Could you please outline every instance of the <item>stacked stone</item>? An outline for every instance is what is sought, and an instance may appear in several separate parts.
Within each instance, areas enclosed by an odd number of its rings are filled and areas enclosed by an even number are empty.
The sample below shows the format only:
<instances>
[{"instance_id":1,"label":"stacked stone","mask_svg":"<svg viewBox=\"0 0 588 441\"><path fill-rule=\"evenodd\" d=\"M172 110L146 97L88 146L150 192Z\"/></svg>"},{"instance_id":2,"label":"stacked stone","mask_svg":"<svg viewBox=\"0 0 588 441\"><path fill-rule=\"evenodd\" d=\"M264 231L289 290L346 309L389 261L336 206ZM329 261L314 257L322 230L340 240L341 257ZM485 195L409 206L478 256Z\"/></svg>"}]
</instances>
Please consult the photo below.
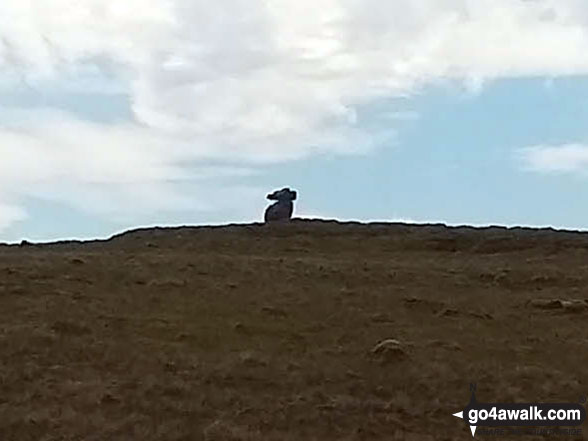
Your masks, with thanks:
<instances>
[{"instance_id":1,"label":"stacked stone","mask_svg":"<svg viewBox=\"0 0 588 441\"><path fill-rule=\"evenodd\" d=\"M283 222L291 219L293 211L293 202L297 197L297 192L289 189L291 188L283 188L267 195L267 199L277 201L266 209L264 218L265 222Z\"/></svg>"}]
</instances>

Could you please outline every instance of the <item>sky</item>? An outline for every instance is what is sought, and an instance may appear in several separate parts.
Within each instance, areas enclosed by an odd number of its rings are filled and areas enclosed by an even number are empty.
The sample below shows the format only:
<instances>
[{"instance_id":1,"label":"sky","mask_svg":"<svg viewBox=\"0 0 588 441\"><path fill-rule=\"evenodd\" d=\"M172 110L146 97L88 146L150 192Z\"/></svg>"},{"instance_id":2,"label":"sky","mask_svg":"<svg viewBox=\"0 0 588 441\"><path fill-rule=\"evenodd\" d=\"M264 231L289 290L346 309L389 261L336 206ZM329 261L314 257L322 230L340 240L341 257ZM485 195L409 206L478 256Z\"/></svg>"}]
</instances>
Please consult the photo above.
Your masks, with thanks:
<instances>
[{"instance_id":1,"label":"sky","mask_svg":"<svg viewBox=\"0 0 588 441\"><path fill-rule=\"evenodd\" d=\"M129 0L3 0L0 7L0 241L104 238L126 229L154 225L201 225L262 221L268 192L287 186L299 191L294 216L367 221L443 222L448 224L550 226L569 229L588 229L588 79L588 2L581 0L345 0Z\"/></svg>"}]
</instances>

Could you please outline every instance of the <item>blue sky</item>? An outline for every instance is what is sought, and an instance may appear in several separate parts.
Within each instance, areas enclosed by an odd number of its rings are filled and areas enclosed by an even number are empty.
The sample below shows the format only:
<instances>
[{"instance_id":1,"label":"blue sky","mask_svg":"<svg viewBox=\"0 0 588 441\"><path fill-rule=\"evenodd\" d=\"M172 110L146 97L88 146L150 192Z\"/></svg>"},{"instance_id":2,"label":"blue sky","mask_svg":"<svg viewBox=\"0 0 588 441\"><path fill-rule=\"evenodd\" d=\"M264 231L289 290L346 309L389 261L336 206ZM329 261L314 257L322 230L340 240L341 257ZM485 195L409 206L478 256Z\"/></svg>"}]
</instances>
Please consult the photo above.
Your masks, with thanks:
<instances>
[{"instance_id":1,"label":"blue sky","mask_svg":"<svg viewBox=\"0 0 588 441\"><path fill-rule=\"evenodd\" d=\"M402 2L389 6L370 0L362 6L350 0L329 0L313 18L306 15L301 1L279 0L280 8L236 0L220 0L214 8L207 2L177 0L131 1L123 7L113 0L84 0L73 11L64 0L25 6L10 1L0 7L0 84L0 241L103 237L137 226L261 221L268 191L288 185L299 191L296 215L342 219L545 226L588 229L588 129L588 6L575 0L495 1Z\"/></svg>"}]
</instances>

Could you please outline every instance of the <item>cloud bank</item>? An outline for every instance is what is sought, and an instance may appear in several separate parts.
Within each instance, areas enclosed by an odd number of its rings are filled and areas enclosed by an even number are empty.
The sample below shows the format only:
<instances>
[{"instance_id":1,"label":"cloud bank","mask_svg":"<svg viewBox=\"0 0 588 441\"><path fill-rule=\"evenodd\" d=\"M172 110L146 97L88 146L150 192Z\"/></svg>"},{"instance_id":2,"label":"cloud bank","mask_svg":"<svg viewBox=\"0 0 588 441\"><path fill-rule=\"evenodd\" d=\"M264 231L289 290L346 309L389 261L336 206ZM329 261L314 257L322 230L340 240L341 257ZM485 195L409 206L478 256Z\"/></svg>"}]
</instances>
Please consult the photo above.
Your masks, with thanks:
<instances>
[{"instance_id":1,"label":"cloud bank","mask_svg":"<svg viewBox=\"0 0 588 441\"><path fill-rule=\"evenodd\" d=\"M533 172L565 174L588 174L588 145L584 144L566 144L557 146L541 145L524 148L519 150L519 155L525 169Z\"/></svg>"},{"instance_id":2,"label":"cloud bank","mask_svg":"<svg viewBox=\"0 0 588 441\"><path fill-rule=\"evenodd\" d=\"M222 195L243 193L240 202L255 195L256 188L240 186L235 178L253 173L263 164L284 162L320 154L362 154L381 146L394 136L394 123L388 116L407 109L388 109L388 114L369 116L382 119L381 125L366 124L363 110L376 99L412 96L425 86L449 80L462 81L469 89L478 90L486 81L506 77L577 75L588 73L588 3L582 0L424 0L324 0L319 4L309 0L246 1L242 0L78 0L36 0L32 2L9 0L0 2L0 93L19 87L32 88L41 94L58 86L65 94L83 90L98 94L124 93L128 96L133 119L101 125L53 107L36 106L25 111L8 106L0 107L0 203L9 208L0 211L0 228L23 218L19 202L24 196L58 200L92 213L140 220L142 212L162 210L202 211L218 209ZM178 182L198 180L196 194L186 194ZM250 215L247 203L241 203L242 211L234 216ZM211 160L219 164L210 169L206 166Z\"/></svg>"}]
</instances>

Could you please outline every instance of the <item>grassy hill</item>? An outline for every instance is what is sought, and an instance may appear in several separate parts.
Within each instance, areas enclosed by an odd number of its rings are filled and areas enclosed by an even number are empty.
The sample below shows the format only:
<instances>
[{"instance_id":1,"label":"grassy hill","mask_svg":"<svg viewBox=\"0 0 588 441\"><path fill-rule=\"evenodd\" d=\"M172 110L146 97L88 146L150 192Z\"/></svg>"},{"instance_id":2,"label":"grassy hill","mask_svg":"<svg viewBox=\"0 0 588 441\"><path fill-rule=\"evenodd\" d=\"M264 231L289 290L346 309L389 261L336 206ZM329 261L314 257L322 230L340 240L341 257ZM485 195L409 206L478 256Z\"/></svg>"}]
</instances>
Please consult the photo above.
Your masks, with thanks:
<instances>
[{"instance_id":1,"label":"grassy hill","mask_svg":"<svg viewBox=\"0 0 588 441\"><path fill-rule=\"evenodd\" d=\"M144 229L127 232L106 241L0 246L0 440L440 440L472 439L464 422L452 416L468 403L470 382L477 382L479 401L574 401L588 393L588 291L588 234L547 230L491 228L448 228L442 225L364 224L298 220L282 226L244 225Z\"/></svg>"}]
</instances>

